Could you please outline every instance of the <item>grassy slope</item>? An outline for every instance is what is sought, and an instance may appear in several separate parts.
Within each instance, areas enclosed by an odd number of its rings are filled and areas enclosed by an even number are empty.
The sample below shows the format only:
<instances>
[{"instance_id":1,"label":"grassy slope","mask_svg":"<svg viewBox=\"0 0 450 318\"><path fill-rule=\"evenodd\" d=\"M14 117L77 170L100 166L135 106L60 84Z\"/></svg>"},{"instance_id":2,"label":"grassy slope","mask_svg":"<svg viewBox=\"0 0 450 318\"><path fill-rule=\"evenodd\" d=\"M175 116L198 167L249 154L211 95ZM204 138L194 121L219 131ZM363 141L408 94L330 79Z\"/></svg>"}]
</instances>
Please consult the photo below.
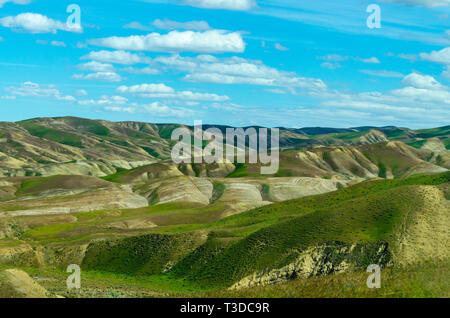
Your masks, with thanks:
<instances>
[{"instance_id":1,"label":"grassy slope","mask_svg":"<svg viewBox=\"0 0 450 318\"><path fill-rule=\"evenodd\" d=\"M69 133L51 128L39 125L32 122L25 121L18 124L24 128L32 135L41 138L49 140L63 144L73 146L79 148L83 148L82 140L81 136Z\"/></svg>"},{"instance_id":2,"label":"grassy slope","mask_svg":"<svg viewBox=\"0 0 450 318\"><path fill-rule=\"evenodd\" d=\"M21 187L17 190L16 194L17 196L34 194L49 190L63 189L66 190L83 188L90 187L95 187L106 186L111 185L107 182L93 177L85 176L64 176L59 175L55 176L38 178L33 178L22 182Z\"/></svg>"},{"instance_id":3,"label":"grassy slope","mask_svg":"<svg viewBox=\"0 0 450 318\"><path fill-rule=\"evenodd\" d=\"M368 181L331 193L292 200L266 206L216 221L211 220L210 210L204 210L194 206L188 207L181 204L169 204L140 209L116 211L98 211L76 214L78 220L74 229L73 222L35 228L24 235L24 239L39 240L43 245L52 242L88 241L91 234L99 232L99 226L107 223L144 217L148 217L152 220L166 221L165 225L145 231L137 231L133 234L140 236L152 233L184 235L190 232L194 235L200 229L210 233L207 241L184 257L175 258L181 261L168 273L155 275L166 261L171 259L173 254L168 253L164 254L166 258L160 258L159 269L151 268L144 264L132 268L135 275L151 274L151 281L175 289L189 289L196 290L221 288L258 269L280 266L291 260L290 250L325 241L372 242L379 240L389 241L390 235L398 224L397 220L404 212L420 205L420 198L410 185L439 185L448 197L449 193L447 185L450 179L450 171L444 174L428 176L422 175L396 180L380 180ZM114 249L96 258L105 262L92 263L87 267L94 277L100 277L104 274L95 274L95 270L109 270L105 275L111 278L117 276L121 280L131 279L130 270L121 266L123 258L134 264L133 254L111 253ZM135 250L122 241L123 247L120 251ZM192 219L191 225L185 223L187 219ZM117 236L113 230L109 236ZM163 237L170 241L171 237Z\"/></svg>"},{"instance_id":4,"label":"grassy slope","mask_svg":"<svg viewBox=\"0 0 450 318\"><path fill-rule=\"evenodd\" d=\"M408 268L391 268L382 270L381 275L381 289L371 289L367 288L366 281L369 274L365 272L354 272L335 275L300 279L281 284L232 291L222 290L202 293L200 297L251 298L398 298L405 297L414 298L418 297L423 298L450 298L450 277L448 274L450 270L450 263L446 262L439 263L429 263L421 264Z\"/></svg>"},{"instance_id":5,"label":"grassy slope","mask_svg":"<svg viewBox=\"0 0 450 318\"><path fill-rule=\"evenodd\" d=\"M374 194L348 201L344 204L321 210L266 227L227 247L218 253L206 263L198 261L198 257L179 263L174 270L183 276L187 271L190 280L208 285L227 286L254 272L268 268L279 268L286 265L298 255L294 250L302 250L314 245L338 240L349 244L383 241L391 242L393 235L400 227L403 217L423 202L414 187L404 187ZM363 266L370 264L371 260L358 258L357 260Z\"/></svg>"}]
</instances>

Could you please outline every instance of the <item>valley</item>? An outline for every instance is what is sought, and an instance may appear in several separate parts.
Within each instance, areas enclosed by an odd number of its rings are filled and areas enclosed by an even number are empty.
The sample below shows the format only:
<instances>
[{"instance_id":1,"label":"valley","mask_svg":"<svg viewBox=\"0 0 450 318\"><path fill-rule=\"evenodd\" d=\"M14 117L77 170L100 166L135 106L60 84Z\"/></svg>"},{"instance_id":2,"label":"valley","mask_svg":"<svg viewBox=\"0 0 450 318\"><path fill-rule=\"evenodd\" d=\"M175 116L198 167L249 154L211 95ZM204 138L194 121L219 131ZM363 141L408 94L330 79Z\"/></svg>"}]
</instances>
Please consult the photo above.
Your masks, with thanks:
<instances>
[{"instance_id":1,"label":"valley","mask_svg":"<svg viewBox=\"0 0 450 318\"><path fill-rule=\"evenodd\" d=\"M0 123L0 287L2 283L2 271L13 268L23 270L48 291L48 296L86 297L366 297L364 271L369 264L379 264L386 274L389 291L371 293L377 297L399 297L404 296L449 297L448 280L440 279L448 273L450 213L450 176L449 127L423 130L389 127L364 127L348 129L316 128L292 129L280 128L280 168L274 175L259 175L260 164L226 162L215 164L176 164L170 161L171 131L181 125L126 122L119 123L64 117L32 119L19 123ZM65 268L71 264L79 264L82 270L82 290L67 290ZM7 271L3 283L21 275ZM393 279L405 279L404 289Z\"/></svg>"}]
</instances>

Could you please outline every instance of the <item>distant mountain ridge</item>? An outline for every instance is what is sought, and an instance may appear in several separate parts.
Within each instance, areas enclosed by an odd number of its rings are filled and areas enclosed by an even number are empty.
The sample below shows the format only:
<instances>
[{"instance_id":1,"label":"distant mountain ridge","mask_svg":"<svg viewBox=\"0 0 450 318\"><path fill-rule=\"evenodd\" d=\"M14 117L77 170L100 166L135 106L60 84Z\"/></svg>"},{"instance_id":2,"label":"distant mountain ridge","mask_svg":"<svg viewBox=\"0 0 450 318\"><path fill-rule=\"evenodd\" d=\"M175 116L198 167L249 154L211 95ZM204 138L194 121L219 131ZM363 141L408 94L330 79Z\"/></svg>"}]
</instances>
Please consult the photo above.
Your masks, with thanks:
<instances>
[{"instance_id":1,"label":"distant mountain ridge","mask_svg":"<svg viewBox=\"0 0 450 318\"><path fill-rule=\"evenodd\" d=\"M102 176L111 174L124 169L129 169L170 159L171 148L174 143L171 139L172 130L184 126L193 132L193 127L179 124L155 124L129 121L121 122L114 122L73 117L58 117L54 118L38 118L17 122L0 122L0 176L21 176L67 174L78 174ZM337 128L280 128L280 147L282 151L311 149L319 147L360 145L381 143L391 141L400 141L417 149L425 147L438 165L446 166L449 161L447 153L450 146L450 126L429 129L415 130L390 126L380 127L365 126L345 129ZM212 125L205 124L202 129L217 128L224 131L232 126ZM441 154L429 149L440 150ZM257 126L250 126L254 128L261 128Z\"/></svg>"}]
</instances>

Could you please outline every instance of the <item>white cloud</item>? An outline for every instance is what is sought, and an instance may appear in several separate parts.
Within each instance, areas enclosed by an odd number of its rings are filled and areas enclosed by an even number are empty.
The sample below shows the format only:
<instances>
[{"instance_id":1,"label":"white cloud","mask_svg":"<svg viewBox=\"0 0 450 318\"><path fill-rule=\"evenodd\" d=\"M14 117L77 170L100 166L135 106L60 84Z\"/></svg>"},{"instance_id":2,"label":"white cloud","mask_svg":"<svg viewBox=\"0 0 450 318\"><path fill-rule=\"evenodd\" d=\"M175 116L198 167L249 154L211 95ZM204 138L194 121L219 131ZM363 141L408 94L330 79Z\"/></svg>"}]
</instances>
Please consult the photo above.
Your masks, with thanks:
<instances>
[{"instance_id":1,"label":"white cloud","mask_svg":"<svg viewBox=\"0 0 450 318\"><path fill-rule=\"evenodd\" d=\"M127 86L122 86L118 87L116 91L120 93L128 93L143 98L159 98L174 99L194 101L213 101L217 102L222 101L226 101L230 99L229 96L206 93L200 93L188 91L178 91L164 84L139 84L141 85Z\"/></svg>"},{"instance_id":2,"label":"white cloud","mask_svg":"<svg viewBox=\"0 0 450 318\"><path fill-rule=\"evenodd\" d=\"M8 95L4 96L1 96L0 99L5 100L15 100L16 98L16 96L12 95Z\"/></svg>"},{"instance_id":3,"label":"white cloud","mask_svg":"<svg viewBox=\"0 0 450 318\"><path fill-rule=\"evenodd\" d=\"M408 75L401 81L403 85L412 87L417 89L438 90L443 90L445 87L432 77L433 76L419 74L417 73L412 73Z\"/></svg>"},{"instance_id":4,"label":"white cloud","mask_svg":"<svg viewBox=\"0 0 450 318\"><path fill-rule=\"evenodd\" d=\"M106 110L115 112L136 113L148 113L153 116L164 117L173 117L173 116L182 118L186 118L187 115L192 115L196 112L191 111L193 110L177 107L170 107L160 102L157 101L150 104L139 105L127 106L107 106L103 108Z\"/></svg>"},{"instance_id":5,"label":"white cloud","mask_svg":"<svg viewBox=\"0 0 450 318\"><path fill-rule=\"evenodd\" d=\"M387 93L373 92L366 92L358 94L346 94L334 91L317 97L325 101L319 105L322 106L335 108L337 107L344 110L349 110L353 109L366 112L373 118L383 116L389 111L390 121L399 121L409 122L414 121L424 126L426 120L436 126L436 123L443 123L450 115L449 107L450 105L450 91L449 87L443 85L430 76L413 73L404 77L401 83L406 87L399 89L393 90Z\"/></svg>"},{"instance_id":6,"label":"white cloud","mask_svg":"<svg viewBox=\"0 0 450 318\"><path fill-rule=\"evenodd\" d=\"M360 72L370 75L374 76L383 77L389 77L400 78L404 76L404 75L398 72L385 70L360 70Z\"/></svg>"},{"instance_id":7,"label":"white cloud","mask_svg":"<svg viewBox=\"0 0 450 318\"><path fill-rule=\"evenodd\" d=\"M123 78L118 74L114 72L95 72L97 73L92 73L84 75L82 74L76 74L72 76L73 79L82 80L93 80L111 82L119 82L123 80Z\"/></svg>"},{"instance_id":8,"label":"white cloud","mask_svg":"<svg viewBox=\"0 0 450 318\"><path fill-rule=\"evenodd\" d=\"M450 78L450 46L439 51L433 51L430 53L421 53L420 56L422 60L425 60L433 62L442 64L447 65L447 69L443 71L442 76L445 78Z\"/></svg>"},{"instance_id":9,"label":"white cloud","mask_svg":"<svg viewBox=\"0 0 450 318\"><path fill-rule=\"evenodd\" d=\"M124 28L130 29L134 29L146 31L150 30L150 28L141 24L142 23L136 22L132 22L125 25Z\"/></svg>"},{"instance_id":10,"label":"white cloud","mask_svg":"<svg viewBox=\"0 0 450 318\"><path fill-rule=\"evenodd\" d=\"M151 33L147 35L138 35L126 37L116 37L118 36L92 40L88 42L91 44L115 49L137 51L166 52L194 52L213 53L236 52L243 52L246 45L239 32L230 33L222 30L210 30L205 32L183 31L172 31L167 34Z\"/></svg>"},{"instance_id":11,"label":"white cloud","mask_svg":"<svg viewBox=\"0 0 450 318\"><path fill-rule=\"evenodd\" d=\"M81 105L86 106L122 106L127 104L128 103L128 99L122 96L111 96L103 95L97 100L92 99L88 100L80 100L77 102Z\"/></svg>"},{"instance_id":12,"label":"white cloud","mask_svg":"<svg viewBox=\"0 0 450 318\"><path fill-rule=\"evenodd\" d=\"M336 54L326 54L328 55L318 57L318 59L322 60L329 61L337 62L344 61L348 60L349 57L347 56L343 56Z\"/></svg>"},{"instance_id":13,"label":"white cloud","mask_svg":"<svg viewBox=\"0 0 450 318\"><path fill-rule=\"evenodd\" d=\"M116 51L108 51L103 50L99 51L93 51L86 55L80 58L83 59L88 59L108 63L120 64L129 65L143 63L150 63L151 59L147 57L140 55L128 52L122 50Z\"/></svg>"},{"instance_id":14,"label":"white cloud","mask_svg":"<svg viewBox=\"0 0 450 318\"><path fill-rule=\"evenodd\" d=\"M164 84L139 84L141 85L127 86L124 85L117 88L117 92L124 93L138 94L139 93L174 93L175 91L174 89Z\"/></svg>"},{"instance_id":15,"label":"white cloud","mask_svg":"<svg viewBox=\"0 0 450 318\"><path fill-rule=\"evenodd\" d=\"M418 56L414 54L407 54L401 53L396 56L402 59L405 59L411 62L415 62L417 60Z\"/></svg>"},{"instance_id":16,"label":"white cloud","mask_svg":"<svg viewBox=\"0 0 450 318\"><path fill-rule=\"evenodd\" d=\"M126 67L128 68L124 68L120 70L123 71L133 74L153 75L161 73L156 69L149 67L140 68L130 67Z\"/></svg>"},{"instance_id":17,"label":"white cloud","mask_svg":"<svg viewBox=\"0 0 450 318\"><path fill-rule=\"evenodd\" d=\"M66 23L54 20L43 15L35 13L22 13L16 16L8 16L0 19L0 24L1 26L19 30L23 30L30 33L55 33L59 30L70 32L82 33L83 31L82 27L80 26L69 27Z\"/></svg>"},{"instance_id":18,"label":"white cloud","mask_svg":"<svg viewBox=\"0 0 450 318\"><path fill-rule=\"evenodd\" d=\"M431 8L438 7L445 7L450 6L450 0L382 0L383 2L392 3L398 3L412 6L417 5L419 5Z\"/></svg>"},{"instance_id":19,"label":"white cloud","mask_svg":"<svg viewBox=\"0 0 450 318\"><path fill-rule=\"evenodd\" d=\"M49 43L53 46L60 47L66 47L66 44L64 42L60 41L51 41L51 43Z\"/></svg>"},{"instance_id":20,"label":"white cloud","mask_svg":"<svg viewBox=\"0 0 450 318\"><path fill-rule=\"evenodd\" d=\"M278 43L276 43L274 47L278 50L282 51L286 51L290 49Z\"/></svg>"},{"instance_id":21,"label":"white cloud","mask_svg":"<svg viewBox=\"0 0 450 318\"><path fill-rule=\"evenodd\" d=\"M78 65L77 67L81 70L84 70L96 72L113 72L115 71L115 67L111 64L107 63L103 63L95 61L90 61L90 62Z\"/></svg>"},{"instance_id":22,"label":"white cloud","mask_svg":"<svg viewBox=\"0 0 450 318\"><path fill-rule=\"evenodd\" d=\"M112 106L108 106L104 109L107 110L115 112L121 112L132 113L136 113L137 109L134 107L128 107Z\"/></svg>"},{"instance_id":23,"label":"white cloud","mask_svg":"<svg viewBox=\"0 0 450 318\"><path fill-rule=\"evenodd\" d=\"M445 70L442 74L443 77L450 79L450 66L448 66L446 72Z\"/></svg>"},{"instance_id":24,"label":"white cloud","mask_svg":"<svg viewBox=\"0 0 450 318\"><path fill-rule=\"evenodd\" d=\"M356 61L366 63L370 63L379 64L380 62L377 57L366 58L356 57L344 56L337 54L326 54L328 55L316 57L320 60L323 60L331 62L339 62L346 61L350 59Z\"/></svg>"},{"instance_id":25,"label":"white cloud","mask_svg":"<svg viewBox=\"0 0 450 318\"><path fill-rule=\"evenodd\" d=\"M421 53L420 55L421 59L437 63L448 64L450 64L450 46L439 51L433 51L430 53Z\"/></svg>"},{"instance_id":26,"label":"white cloud","mask_svg":"<svg viewBox=\"0 0 450 318\"><path fill-rule=\"evenodd\" d=\"M168 30L181 29L189 30L204 31L212 29L206 21L197 21L179 22L168 19L160 20L161 19L157 19L151 23L151 24L160 29Z\"/></svg>"},{"instance_id":27,"label":"white cloud","mask_svg":"<svg viewBox=\"0 0 450 318\"><path fill-rule=\"evenodd\" d=\"M5 4L9 2L16 4L23 5L29 4L32 1L30 0L0 0L0 8L2 8L4 4Z\"/></svg>"},{"instance_id":28,"label":"white cloud","mask_svg":"<svg viewBox=\"0 0 450 318\"><path fill-rule=\"evenodd\" d=\"M237 57L225 58L220 59L210 55L200 55L194 58L186 57L182 57L178 55L173 55L168 57L162 56L155 58L154 62L188 73L183 80L194 82L201 82L225 84L246 84L267 86L282 87L299 88L311 90L322 90L326 88L325 83L319 79L300 77L296 73L281 71L265 65L260 61L249 60Z\"/></svg>"},{"instance_id":29,"label":"white cloud","mask_svg":"<svg viewBox=\"0 0 450 318\"><path fill-rule=\"evenodd\" d=\"M89 46L85 43L81 42L77 42L76 47L80 49L83 49L88 47Z\"/></svg>"},{"instance_id":30,"label":"white cloud","mask_svg":"<svg viewBox=\"0 0 450 318\"><path fill-rule=\"evenodd\" d=\"M87 96L88 94L86 90L82 89L76 91L76 95L81 96Z\"/></svg>"},{"instance_id":31,"label":"white cloud","mask_svg":"<svg viewBox=\"0 0 450 318\"><path fill-rule=\"evenodd\" d=\"M338 63L325 62L321 64L321 68L322 67L330 69L336 69L341 67L342 66Z\"/></svg>"},{"instance_id":32,"label":"white cloud","mask_svg":"<svg viewBox=\"0 0 450 318\"><path fill-rule=\"evenodd\" d=\"M361 58L357 58L354 60L360 61L364 63L379 64L380 62L377 57L372 57L370 58L365 58L367 59Z\"/></svg>"},{"instance_id":33,"label":"white cloud","mask_svg":"<svg viewBox=\"0 0 450 318\"><path fill-rule=\"evenodd\" d=\"M253 0L185 0L184 3L191 6L208 9L220 9L231 10L246 11L251 9L256 6L256 2Z\"/></svg>"},{"instance_id":34,"label":"white cloud","mask_svg":"<svg viewBox=\"0 0 450 318\"><path fill-rule=\"evenodd\" d=\"M73 101L76 99L72 96L63 94L53 85L41 85L36 83L30 82L24 82L18 87L10 87L6 89L9 92L14 95L29 97L48 98L52 99L68 101Z\"/></svg>"},{"instance_id":35,"label":"white cloud","mask_svg":"<svg viewBox=\"0 0 450 318\"><path fill-rule=\"evenodd\" d=\"M165 105L159 102L153 102L153 103L145 105L143 105L143 110L148 113L153 114L157 114L165 117L174 116L178 117L185 118L186 115L191 114L192 114L192 111L181 108L172 108Z\"/></svg>"}]
</instances>

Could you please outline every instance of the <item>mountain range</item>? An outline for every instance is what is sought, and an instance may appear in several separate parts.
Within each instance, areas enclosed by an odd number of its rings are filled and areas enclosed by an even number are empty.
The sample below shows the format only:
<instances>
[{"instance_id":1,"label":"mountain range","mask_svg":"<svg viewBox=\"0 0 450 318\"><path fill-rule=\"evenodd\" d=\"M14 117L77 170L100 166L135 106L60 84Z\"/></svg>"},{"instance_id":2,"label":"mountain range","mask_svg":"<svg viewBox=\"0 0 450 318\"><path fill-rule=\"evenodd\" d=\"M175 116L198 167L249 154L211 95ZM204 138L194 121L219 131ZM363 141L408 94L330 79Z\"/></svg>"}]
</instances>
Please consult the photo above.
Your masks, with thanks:
<instances>
[{"instance_id":1,"label":"mountain range","mask_svg":"<svg viewBox=\"0 0 450 318\"><path fill-rule=\"evenodd\" d=\"M138 297L191 296L220 297L278 295L290 297L309 296L325 297L326 291L314 295L314 287L300 296L296 280L309 285L314 278L321 277L319 290L327 290L336 275L343 281L334 287L348 297L368 296L358 285L362 271L370 264L378 264L392 275L402 277L403 284L388 283L392 296L417 295L418 289L437 297L448 295L448 279L420 280L410 278L433 274L437 277L448 271L450 212L449 208L450 154L449 148L450 126L423 130L389 127L280 129L280 168L273 175L260 175L260 164L226 162L210 164L175 164L170 160L172 131L178 127L187 127L193 134L193 127L171 124L153 124L133 122L113 122L67 117L34 119L13 123L0 123L0 296L24 296L17 287L19 278L40 295L78 297ZM62 284L65 268L71 264L80 264L85 288L78 292L68 291ZM38 287L27 274L43 276ZM202 126L224 130L226 126ZM377 298L385 295L375 291ZM430 264L426 270L420 264Z\"/></svg>"}]
</instances>

